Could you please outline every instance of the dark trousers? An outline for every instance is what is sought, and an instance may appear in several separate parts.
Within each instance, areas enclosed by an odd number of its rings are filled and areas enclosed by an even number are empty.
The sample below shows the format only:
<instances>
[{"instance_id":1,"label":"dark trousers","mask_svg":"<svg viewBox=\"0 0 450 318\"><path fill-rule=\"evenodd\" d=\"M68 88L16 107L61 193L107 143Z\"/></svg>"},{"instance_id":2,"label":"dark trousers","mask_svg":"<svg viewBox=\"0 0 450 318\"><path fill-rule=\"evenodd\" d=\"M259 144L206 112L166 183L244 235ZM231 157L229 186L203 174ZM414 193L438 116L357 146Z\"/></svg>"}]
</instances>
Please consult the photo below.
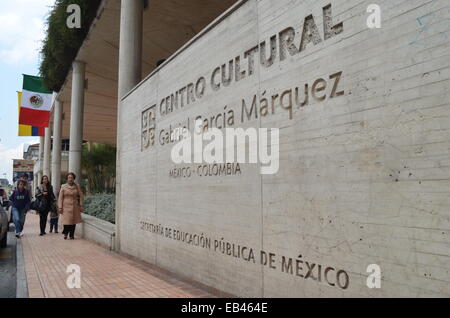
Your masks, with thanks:
<instances>
[{"instance_id":1,"label":"dark trousers","mask_svg":"<svg viewBox=\"0 0 450 318\"><path fill-rule=\"evenodd\" d=\"M62 233L65 235L69 235L71 237L69 238L74 238L74 236L76 225L64 225L64 228Z\"/></svg>"},{"instance_id":2,"label":"dark trousers","mask_svg":"<svg viewBox=\"0 0 450 318\"><path fill-rule=\"evenodd\" d=\"M39 212L40 222L40 230L41 234L44 234L45 232L46 225L49 211L45 211L43 212Z\"/></svg>"},{"instance_id":3,"label":"dark trousers","mask_svg":"<svg viewBox=\"0 0 450 318\"><path fill-rule=\"evenodd\" d=\"M58 234L58 217L54 218L51 218L50 221L50 232L54 231L52 230L54 229L56 234L57 232Z\"/></svg>"}]
</instances>

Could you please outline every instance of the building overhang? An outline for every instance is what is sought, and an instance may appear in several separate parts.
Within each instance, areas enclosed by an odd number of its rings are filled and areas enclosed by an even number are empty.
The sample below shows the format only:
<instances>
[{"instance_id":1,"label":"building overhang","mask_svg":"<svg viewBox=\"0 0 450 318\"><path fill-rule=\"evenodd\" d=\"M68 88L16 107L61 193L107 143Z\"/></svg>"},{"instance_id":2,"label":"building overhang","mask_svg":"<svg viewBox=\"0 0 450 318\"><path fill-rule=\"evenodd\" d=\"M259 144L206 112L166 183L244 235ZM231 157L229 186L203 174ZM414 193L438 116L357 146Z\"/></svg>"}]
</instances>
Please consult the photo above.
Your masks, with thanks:
<instances>
[{"instance_id":1,"label":"building overhang","mask_svg":"<svg viewBox=\"0 0 450 318\"><path fill-rule=\"evenodd\" d=\"M86 80L87 87L85 91L84 118L83 138L88 141L115 144L117 135L117 104L120 20L120 0L103 0L89 33L78 53L76 59L86 63ZM188 1L170 0L152 0L144 11L143 28L142 79L155 70L158 61L168 58L209 24L235 3L238 0L192 0ZM62 138L70 138L70 121L72 72L69 72L65 82L58 95L58 99L63 103L63 113Z\"/></svg>"}]
</instances>

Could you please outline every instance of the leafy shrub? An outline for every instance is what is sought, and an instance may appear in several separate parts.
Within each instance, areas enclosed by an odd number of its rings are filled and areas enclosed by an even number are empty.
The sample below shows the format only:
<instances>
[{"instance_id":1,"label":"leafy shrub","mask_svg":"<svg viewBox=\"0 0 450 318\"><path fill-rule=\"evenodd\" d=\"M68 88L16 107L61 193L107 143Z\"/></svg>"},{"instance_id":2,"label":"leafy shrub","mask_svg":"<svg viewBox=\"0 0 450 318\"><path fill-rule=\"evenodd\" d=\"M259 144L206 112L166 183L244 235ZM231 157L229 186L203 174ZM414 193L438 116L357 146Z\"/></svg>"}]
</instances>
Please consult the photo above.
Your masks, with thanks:
<instances>
[{"instance_id":1,"label":"leafy shrub","mask_svg":"<svg viewBox=\"0 0 450 318\"><path fill-rule=\"evenodd\" d=\"M114 224L115 222L115 194L96 194L89 196L85 197L84 204L84 213L98 218Z\"/></svg>"},{"instance_id":2,"label":"leafy shrub","mask_svg":"<svg viewBox=\"0 0 450 318\"><path fill-rule=\"evenodd\" d=\"M112 145L96 143L87 143L83 145L82 156L82 167L85 173L87 179L86 188L90 194L103 193L115 193L116 156L116 148Z\"/></svg>"},{"instance_id":3,"label":"leafy shrub","mask_svg":"<svg viewBox=\"0 0 450 318\"><path fill-rule=\"evenodd\" d=\"M101 0L56 0L55 4L52 8L47 21L47 27L46 36L41 50L42 60L40 67L40 74L43 76L46 87L51 90L58 92L62 86L70 70L72 63L76 56L84 40L97 13ZM71 4L76 4L80 6L81 10L81 28L68 29L66 22L70 14L66 12L67 8Z\"/></svg>"}]
</instances>

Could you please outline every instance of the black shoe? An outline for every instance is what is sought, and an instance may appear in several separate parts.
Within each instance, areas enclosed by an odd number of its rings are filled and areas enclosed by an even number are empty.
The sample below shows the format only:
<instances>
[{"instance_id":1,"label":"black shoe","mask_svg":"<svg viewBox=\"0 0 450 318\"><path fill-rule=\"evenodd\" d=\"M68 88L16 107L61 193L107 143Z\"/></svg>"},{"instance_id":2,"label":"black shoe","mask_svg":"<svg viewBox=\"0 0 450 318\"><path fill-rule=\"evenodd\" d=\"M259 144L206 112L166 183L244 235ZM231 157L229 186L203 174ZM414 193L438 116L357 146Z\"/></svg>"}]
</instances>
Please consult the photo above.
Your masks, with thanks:
<instances>
[{"instance_id":1,"label":"black shoe","mask_svg":"<svg viewBox=\"0 0 450 318\"><path fill-rule=\"evenodd\" d=\"M74 240L75 238L74 237L70 237L70 240Z\"/></svg>"},{"instance_id":2,"label":"black shoe","mask_svg":"<svg viewBox=\"0 0 450 318\"><path fill-rule=\"evenodd\" d=\"M67 235L64 235L64 239L67 240Z\"/></svg>"},{"instance_id":3,"label":"black shoe","mask_svg":"<svg viewBox=\"0 0 450 318\"><path fill-rule=\"evenodd\" d=\"M41 233L40 232L39 236L43 236L45 234Z\"/></svg>"},{"instance_id":4,"label":"black shoe","mask_svg":"<svg viewBox=\"0 0 450 318\"><path fill-rule=\"evenodd\" d=\"M50 229L49 233L52 233L53 231L54 230Z\"/></svg>"},{"instance_id":5,"label":"black shoe","mask_svg":"<svg viewBox=\"0 0 450 318\"><path fill-rule=\"evenodd\" d=\"M57 234L60 232L56 231L54 232Z\"/></svg>"}]
</instances>

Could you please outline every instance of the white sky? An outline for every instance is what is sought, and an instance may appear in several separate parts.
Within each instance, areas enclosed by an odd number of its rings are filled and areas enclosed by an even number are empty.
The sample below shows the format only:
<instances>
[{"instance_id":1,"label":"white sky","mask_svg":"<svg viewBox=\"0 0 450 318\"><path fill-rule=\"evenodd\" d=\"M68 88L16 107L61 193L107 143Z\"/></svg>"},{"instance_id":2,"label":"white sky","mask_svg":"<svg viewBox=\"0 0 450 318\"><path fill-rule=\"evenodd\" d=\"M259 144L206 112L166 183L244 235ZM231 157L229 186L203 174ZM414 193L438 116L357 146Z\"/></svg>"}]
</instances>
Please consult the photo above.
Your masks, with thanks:
<instances>
[{"instance_id":1,"label":"white sky","mask_svg":"<svg viewBox=\"0 0 450 318\"><path fill-rule=\"evenodd\" d=\"M32 63L38 61L40 46L45 34L45 29L44 20L49 11L50 7L54 2L54 0L1 0L0 9L0 60L6 63L15 64Z\"/></svg>"},{"instance_id":2,"label":"white sky","mask_svg":"<svg viewBox=\"0 0 450 318\"><path fill-rule=\"evenodd\" d=\"M12 181L12 159L22 159L24 144L39 143L39 138L33 137L18 137L17 91L22 89L22 74L37 75L39 66L39 53L45 34L45 20L55 0L0 0L0 96L3 96L0 100L0 178L7 178Z\"/></svg>"}]
</instances>

